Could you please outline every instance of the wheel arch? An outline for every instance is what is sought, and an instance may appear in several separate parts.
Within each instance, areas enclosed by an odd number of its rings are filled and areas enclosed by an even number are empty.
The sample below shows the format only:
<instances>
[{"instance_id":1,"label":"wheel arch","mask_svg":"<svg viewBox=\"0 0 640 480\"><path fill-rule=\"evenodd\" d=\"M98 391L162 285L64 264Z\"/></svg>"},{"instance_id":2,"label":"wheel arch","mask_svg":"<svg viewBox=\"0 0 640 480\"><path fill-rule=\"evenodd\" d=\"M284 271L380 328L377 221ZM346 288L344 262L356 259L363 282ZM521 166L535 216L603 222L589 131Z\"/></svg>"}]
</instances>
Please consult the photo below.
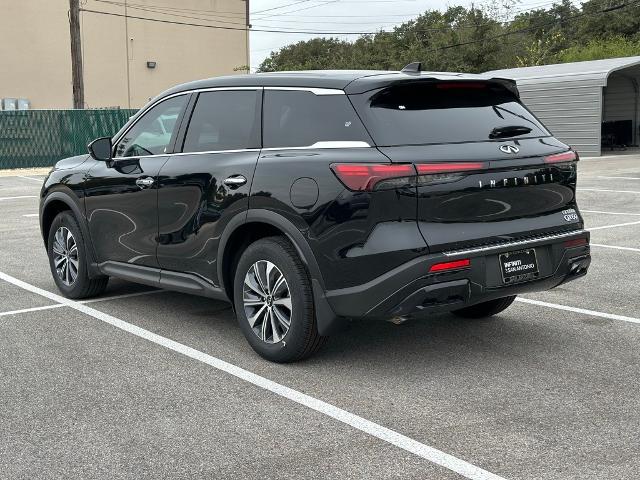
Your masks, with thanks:
<instances>
[{"instance_id":1,"label":"wheel arch","mask_svg":"<svg viewBox=\"0 0 640 480\"><path fill-rule=\"evenodd\" d=\"M40 207L40 225L41 233L45 247L48 248L48 238L50 229L53 222L57 215L64 211L71 211L76 218L80 227L83 239L86 245L86 251L88 256L89 276L93 278L101 275L96 262L91 239L85 217L79 205L77 200L67 193L62 191L55 191L48 194L42 201Z\"/></svg>"},{"instance_id":2,"label":"wheel arch","mask_svg":"<svg viewBox=\"0 0 640 480\"><path fill-rule=\"evenodd\" d=\"M275 212L264 209L250 209L243 215L239 215L230 222L221 238L217 261L217 272L220 286L233 304L233 278L234 268L242 252L251 243L261 238L277 235L285 236L294 247L308 271L311 279L319 331L321 335L326 335L332 332L338 322L335 314L325 298L324 282L320 269L310 246L302 233L290 220Z\"/></svg>"}]
</instances>

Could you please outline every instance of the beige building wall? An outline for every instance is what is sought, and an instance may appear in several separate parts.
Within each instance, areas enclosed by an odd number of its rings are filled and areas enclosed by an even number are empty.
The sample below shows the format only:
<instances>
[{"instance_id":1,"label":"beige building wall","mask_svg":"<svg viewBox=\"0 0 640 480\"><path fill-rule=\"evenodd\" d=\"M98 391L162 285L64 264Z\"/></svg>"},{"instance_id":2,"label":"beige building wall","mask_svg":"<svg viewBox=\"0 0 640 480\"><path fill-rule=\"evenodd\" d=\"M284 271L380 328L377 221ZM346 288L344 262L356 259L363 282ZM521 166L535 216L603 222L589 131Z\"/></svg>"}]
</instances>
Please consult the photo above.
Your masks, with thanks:
<instances>
[{"instance_id":1,"label":"beige building wall","mask_svg":"<svg viewBox=\"0 0 640 480\"><path fill-rule=\"evenodd\" d=\"M248 64L248 37L245 27L246 2L241 0L128 0L125 19L125 0L85 0L80 8L112 14L108 15L85 11L81 12L81 32L84 68L85 102L88 108L118 107L125 108L139 108L152 97L175 84L208 77L243 73L234 69ZM30 99L33 108L72 108L72 97L68 0L0 0L0 11L4 20L0 33L0 98L17 97ZM131 17L142 17L165 21L223 26L231 29L207 28L136 19ZM156 62L156 69L147 68L147 61Z\"/></svg>"},{"instance_id":2,"label":"beige building wall","mask_svg":"<svg viewBox=\"0 0 640 480\"><path fill-rule=\"evenodd\" d=\"M72 104L72 94L69 27L68 18L68 0L0 0L0 98L27 98L31 100L33 108L70 108Z\"/></svg>"}]
</instances>

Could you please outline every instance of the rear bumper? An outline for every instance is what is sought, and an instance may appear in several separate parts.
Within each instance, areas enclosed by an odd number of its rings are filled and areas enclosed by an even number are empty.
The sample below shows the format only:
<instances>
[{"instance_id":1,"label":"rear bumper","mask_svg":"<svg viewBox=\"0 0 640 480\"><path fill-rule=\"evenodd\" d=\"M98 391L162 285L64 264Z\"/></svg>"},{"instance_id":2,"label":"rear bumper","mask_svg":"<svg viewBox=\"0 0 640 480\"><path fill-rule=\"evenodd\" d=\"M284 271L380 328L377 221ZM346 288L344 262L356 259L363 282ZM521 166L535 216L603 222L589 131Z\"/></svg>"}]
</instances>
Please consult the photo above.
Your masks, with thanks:
<instances>
[{"instance_id":1,"label":"rear bumper","mask_svg":"<svg viewBox=\"0 0 640 480\"><path fill-rule=\"evenodd\" d=\"M450 311L497 298L528 292L547 290L585 275L590 264L589 231L579 230L531 240L512 242L484 247L423 256L401 266L364 285L326 292L326 298L336 315L346 317L389 318L399 316L413 317L435 312ZM507 285L503 284L498 257L500 253L536 248L539 274L536 279ZM453 261L460 259L470 259L470 265L465 268L434 273L429 273L430 267L437 263ZM583 238L587 240L587 245L567 246L567 242Z\"/></svg>"}]
</instances>

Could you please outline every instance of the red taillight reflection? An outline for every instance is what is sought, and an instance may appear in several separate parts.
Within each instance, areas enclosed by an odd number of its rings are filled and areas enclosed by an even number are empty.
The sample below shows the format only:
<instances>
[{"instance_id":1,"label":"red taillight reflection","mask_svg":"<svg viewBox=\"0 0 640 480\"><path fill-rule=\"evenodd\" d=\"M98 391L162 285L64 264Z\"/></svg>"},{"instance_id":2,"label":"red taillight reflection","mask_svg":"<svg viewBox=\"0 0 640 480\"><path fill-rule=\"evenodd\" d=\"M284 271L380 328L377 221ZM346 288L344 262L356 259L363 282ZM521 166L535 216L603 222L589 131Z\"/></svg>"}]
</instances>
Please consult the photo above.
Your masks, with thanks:
<instances>
[{"instance_id":1,"label":"red taillight reflection","mask_svg":"<svg viewBox=\"0 0 640 480\"><path fill-rule=\"evenodd\" d=\"M587 238L580 238L576 239L568 240L564 242L564 247L569 248L588 245L588 241Z\"/></svg>"},{"instance_id":2,"label":"red taillight reflection","mask_svg":"<svg viewBox=\"0 0 640 480\"><path fill-rule=\"evenodd\" d=\"M419 174L453 173L466 171L481 170L485 169L488 165L484 162L448 162L446 163L434 163L416 164L416 168Z\"/></svg>"},{"instance_id":3,"label":"red taillight reflection","mask_svg":"<svg viewBox=\"0 0 640 480\"><path fill-rule=\"evenodd\" d=\"M470 259L463 259L454 261L438 263L431 266L428 272L437 272L456 269L465 268L470 266Z\"/></svg>"},{"instance_id":4,"label":"red taillight reflection","mask_svg":"<svg viewBox=\"0 0 640 480\"><path fill-rule=\"evenodd\" d=\"M415 171L413 165L409 164L334 164L330 166L336 175L345 186L351 190L360 191L370 191L381 181L395 178L410 177L415 176Z\"/></svg>"},{"instance_id":5,"label":"red taillight reflection","mask_svg":"<svg viewBox=\"0 0 640 480\"><path fill-rule=\"evenodd\" d=\"M551 163L570 162L579 160L577 153L573 151L563 152L565 153L556 154L544 157L544 163Z\"/></svg>"}]
</instances>

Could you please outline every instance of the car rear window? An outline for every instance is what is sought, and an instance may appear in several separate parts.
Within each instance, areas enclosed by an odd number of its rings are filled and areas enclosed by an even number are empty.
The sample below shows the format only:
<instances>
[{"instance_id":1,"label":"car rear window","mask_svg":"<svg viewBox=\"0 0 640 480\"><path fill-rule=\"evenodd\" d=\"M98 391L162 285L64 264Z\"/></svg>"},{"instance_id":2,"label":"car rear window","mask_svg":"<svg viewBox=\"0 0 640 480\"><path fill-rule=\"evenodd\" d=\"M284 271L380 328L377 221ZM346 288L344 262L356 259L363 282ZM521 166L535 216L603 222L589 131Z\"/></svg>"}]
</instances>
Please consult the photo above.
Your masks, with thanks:
<instances>
[{"instance_id":1,"label":"car rear window","mask_svg":"<svg viewBox=\"0 0 640 480\"><path fill-rule=\"evenodd\" d=\"M264 114L263 143L265 148L278 148L311 146L319 142L357 141L371 143L371 139L368 135L349 100L346 95L318 95L310 91L266 90L264 100Z\"/></svg>"},{"instance_id":2,"label":"car rear window","mask_svg":"<svg viewBox=\"0 0 640 480\"><path fill-rule=\"evenodd\" d=\"M377 146L413 145L481 141L490 140L497 130L506 127L523 127L532 131L512 138L527 138L551 135L518 100L515 95L501 85L488 82L425 82L394 86L350 97ZM503 132L503 139L509 137Z\"/></svg>"}]
</instances>

